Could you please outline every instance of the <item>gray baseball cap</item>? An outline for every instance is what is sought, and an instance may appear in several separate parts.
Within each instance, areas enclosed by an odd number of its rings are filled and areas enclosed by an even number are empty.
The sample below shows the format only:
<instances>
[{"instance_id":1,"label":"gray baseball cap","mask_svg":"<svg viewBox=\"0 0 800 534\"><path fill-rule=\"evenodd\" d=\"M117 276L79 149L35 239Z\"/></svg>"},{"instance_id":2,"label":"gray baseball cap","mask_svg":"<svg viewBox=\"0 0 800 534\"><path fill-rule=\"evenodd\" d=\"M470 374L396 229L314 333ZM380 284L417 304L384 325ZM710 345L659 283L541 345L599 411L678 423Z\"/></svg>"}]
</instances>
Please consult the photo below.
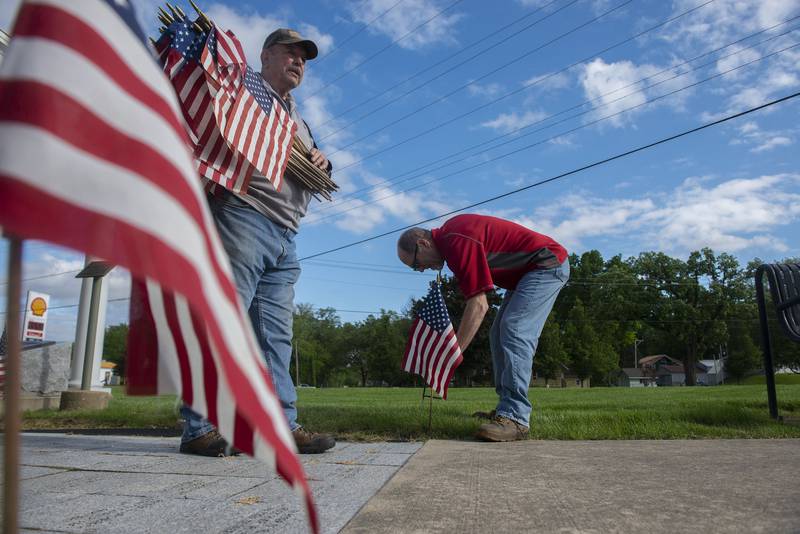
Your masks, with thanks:
<instances>
[{"instance_id":1,"label":"gray baseball cap","mask_svg":"<svg viewBox=\"0 0 800 534\"><path fill-rule=\"evenodd\" d=\"M313 59L317 57L318 53L317 45L313 41L303 38L296 30L284 28L280 28L267 36L262 49L268 48L275 44L300 44L305 48L307 55L306 59Z\"/></svg>"}]
</instances>

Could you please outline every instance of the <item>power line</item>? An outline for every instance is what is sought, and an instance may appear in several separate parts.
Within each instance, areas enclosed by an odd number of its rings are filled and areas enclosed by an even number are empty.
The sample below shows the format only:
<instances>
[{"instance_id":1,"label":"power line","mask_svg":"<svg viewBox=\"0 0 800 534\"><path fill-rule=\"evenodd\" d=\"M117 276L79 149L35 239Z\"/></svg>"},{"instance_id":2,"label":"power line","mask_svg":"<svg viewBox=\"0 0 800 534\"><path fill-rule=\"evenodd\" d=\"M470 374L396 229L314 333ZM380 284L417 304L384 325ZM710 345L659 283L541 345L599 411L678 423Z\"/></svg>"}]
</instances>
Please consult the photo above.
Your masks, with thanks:
<instances>
[{"instance_id":1,"label":"power line","mask_svg":"<svg viewBox=\"0 0 800 534\"><path fill-rule=\"evenodd\" d=\"M797 47L800 43L796 43L782 49L713 75L702 80L690 84L603 117L594 120L552 136L457 170L452 172L386 195L368 202L313 219L309 222L318 222L338 216L360 208L366 205L374 204L410 191L421 188L430 184L500 160L567 135L621 115L628 112L648 105L678 93L697 86L778 54ZM585 114L620 100L639 91L634 92L616 99L606 104L576 114L518 137L515 141ZM652 85L649 88L686 74L697 69L693 69ZM426 174L431 171L450 166L453 163L443 165L438 168L429 170L419 175L408 178L409 180ZM508 143L503 143L487 149L479 153L485 153Z\"/></svg>"},{"instance_id":2,"label":"power line","mask_svg":"<svg viewBox=\"0 0 800 534\"><path fill-rule=\"evenodd\" d=\"M571 0L571 1L543 17L529 24L517 31L486 48L447 69L387 102L356 118L324 136L320 140L322 141L374 114L383 109L413 93L449 73L506 42L517 35L525 31L555 15L578 2L580 0ZM338 117L357 107L356 106L332 118L325 123L326 124ZM535 13L557 1L555 0L544 6L533 12ZM385 94L395 88L396 86L382 92L379 96ZM406 83L410 78L400 83Z\"/></svg>"},{"instance_id":3,"label":"power line","mask_svg":"<svg viewBox=\"0 0 800 534\"><path fill-rule=\"evenodd\" d=\"M456 0L443 9L399 38L394 40L353 67L347 70L310 95L310 96L314 96L320 93L338 81L359 68L393 46L397 43L445 13L464 0Z\"/></svg>"},{"instance_id":4,"label":"power line","mask_svg":"<svg viewBox=\"0 0 800 534\"><path fill-rule=\"evenodd\" d=\"M311 255L300 259L299 261L307 260L355 246L417 226L488 203L537 187L628 156L726 122L784 102L800 96L800 91L725 117L650 143L571 170L563 173L511 191L426 219L386 232Z\"/></svg>"},{"instance_id":5,"label":"power line","mask_svg":"<svg viewBox=\"0 0 800 534\"><path fill-rule=\"evenodd\" d=\"M325 55L317 59L314 63L315 68L323 61L340 49L347 43L360 34L378 20L390 12L405 0L398 0L393 5L378 15L367 23L362 25L362 27L325 54Z\"/></svg>"},{"instance_id":6,"label":"power line","mask_svg":"<svg viewBox=\"0 0 800 534\"><path fill-rule=\"evenodd\" d=\"M663 21L651 27L575 62L568 66L527 83L518 89L499 98L495 99L444 122L435 125L425 130L394 144L374 152L360 159L350 163L338 169L339 172L363 162L376 156L399 147L470 115L486 108L506 98L539 84L580 64L596 58L600 55L634 40L650 32L709 4L715 0L709 0L704 3L680 14Z\"/></svg>"},{"instance_id":7,"label":"power line","mask_svg":"<svg viewBox=\"0 0 800 534\"><path fill-rule=\"evenodd\" d=\"M20 280L23 282L31 281L53 277L59 276L67 274L76 273L80 272L81 269L76 269L74 270L64 271L55 273L51 273L43 275L28 278ZM0 286L4 286L9 283L5 280L4 282L0 282Z\"/></svg>"},{"instance_id":8,"label":"power line","mask_svg":"<svg viewBox=\"0 0 800 534\"><path fill-rule=\"evenodd\" d=\"M554 4L560 0L552 0L552 1L538 8L516 20L499 28L495 29L457 51L451 54L447 54L446 57L420 70L401 81L394 84L383 91L366 99L335 115L321 124L315 126L315 128L319 128L348 113L365 105L390 92L421 75L440 65L449 61L473 47L517 24ZM536 23L524 27L522 31L528 29ZM513 33L512 36L519 34L520 31Z\"/></svg>"},{"instance_id":9,"label":"power line","mask_svg":"<svg viewBox=\"0 0 800 534\"><path fill-rule=\"evenodd\" d=\"M460 86L454 90L420 107L361 137L335 150L328 155L331 156L375 135L398 123L431 107L436 104L445 100L464 89L520 61L554 43L588 26L615 11L631 3L634 0L624 0L622 3L583 23L565 32L533 49L468 83ZM356 163L352 163L341 170L353 165ZM707 4L715 0L707 0ZM385 151L385 149L377 153Z\"/></svg>"},{"instance_id":10,"label":"power line","mask_svg":"<svg viewBox=\"0 0 800 534\"><path fill-rule=\"evenodd\" d=\"M629 88L705 57L711 55L763 33L767 32L800 18L800 16L795 16L780 23L741 38L728 44L709 51L645 77L583 102L542 118L523 125L513 130L473 145L402 173L393 177L359 189L346 195L340 196L337 202L320 207L313 213L310 223L323 219L317 216L322 212L329 211L352 201L345 202L346 199L360 199L380 190L382 186L405 182L461 162L460 160L433 167L435 165L464 154L474 157L504 145L505 142L475 153L475 149L481 148L500 140L511 137L518 133L531 127L604 98L623 90ZM735 55L785 35L797 29L793 28L780 34L773 36L728 55L717 58L716 61ZM515 141L563 122L561 121L514 138ZM648 86L625 96L628 96L651 88L676 78L677 76L673 77ZM707 63L686 72L693 72L711 63ZM572 119L581 114L568 117ZM597 109L604 106L598 106L592 109ZM364 195L358 194L367 191Z\"/></svg>"},{"instance_id":11,"label":"power line","mask_svg":"<svg viewBox=\"0 0 800 534\"><path fill-rule=\"evenodd\" d=\"M399 287L365 283L361 282L355 282L343 280L331 279L307 276L303 276L301 281L308 280L312 280L328 282L338 284L369 287L402 291L414 291L418 288Z\"/></svg>"}]
</instances>

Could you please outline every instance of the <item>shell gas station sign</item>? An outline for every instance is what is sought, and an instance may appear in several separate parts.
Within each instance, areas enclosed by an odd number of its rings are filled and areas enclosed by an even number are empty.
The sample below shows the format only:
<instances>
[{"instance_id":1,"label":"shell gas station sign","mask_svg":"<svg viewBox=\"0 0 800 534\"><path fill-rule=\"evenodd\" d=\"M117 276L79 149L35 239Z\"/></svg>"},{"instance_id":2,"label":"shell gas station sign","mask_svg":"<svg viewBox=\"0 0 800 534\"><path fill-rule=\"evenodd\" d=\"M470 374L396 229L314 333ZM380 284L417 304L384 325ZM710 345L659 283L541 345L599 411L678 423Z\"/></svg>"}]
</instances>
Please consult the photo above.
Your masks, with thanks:
<instances>
[{"instance_id":1,"label":"shell gas station sign","mask_svg":"<svg viewBox=\"0 0 800 534\"><path fill-rule=\"evenodd\" d=\"M32 291L28 291L24 319L22 341L33 340L43 341L45 337L45 329L50 296L46 294Z\"/></svg>"}]
</instances>

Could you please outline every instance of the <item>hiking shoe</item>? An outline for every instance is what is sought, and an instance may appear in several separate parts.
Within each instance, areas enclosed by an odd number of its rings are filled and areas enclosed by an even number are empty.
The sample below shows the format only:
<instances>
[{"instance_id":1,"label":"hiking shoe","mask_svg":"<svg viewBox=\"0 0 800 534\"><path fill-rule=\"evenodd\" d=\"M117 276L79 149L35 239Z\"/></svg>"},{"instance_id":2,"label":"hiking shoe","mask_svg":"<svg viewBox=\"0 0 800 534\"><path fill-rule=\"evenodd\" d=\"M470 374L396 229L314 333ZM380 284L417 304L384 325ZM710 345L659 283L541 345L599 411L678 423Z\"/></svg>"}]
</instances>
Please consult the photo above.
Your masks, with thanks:
<instances>
[{"instance_id":1,"label":"hiking shoe","mask_svg":"<svg viewBox=\"0 0 800 534\"><path fill-rule=\"evenodd\" d=\"M241 454L241 451L233 447L229 446L228 442L221 436L217 430L213 430L205 434L186 443L181 443L180 450L181 453L212 457L218 457L235 456Z\"/></svg>"},{"instance_id":2,"label":"hiking shoe","mask_svg":"<svg viewBox=\"0 0 800 534\"><path fill-rule=\"evenodd\" d=\"M496 410L492 410L488 412L478 411L477 411L472 414L472 418L473 417L480 419L492 420L495 418L496 414Z\"/></svg>"},{"instance_id":3,"label":"hiking shoe","mask_svg":"<svg viewBox=\"0 0 800 534\"><path fill-rule=\"evenodd\" d=\"M481 425L476 435L476 438L483 441L498 442L502 442L520 440L526 439L528 436L529 428L522 425L512 420L502 416L495 415L492 421Z\"/></svg>"},{"instance_id":4,"label":"hiking shoe","mask_svg":"<svg viewBox=\"0 0 800 534\"><path fill-rule=\"evenodd\" d=\"M330 435L313 433L308 431L302 427L297 427L292 433L299 452L302 454L316 454L321 453L335 446L335 439Z\"/></svg>"}]
</instances>

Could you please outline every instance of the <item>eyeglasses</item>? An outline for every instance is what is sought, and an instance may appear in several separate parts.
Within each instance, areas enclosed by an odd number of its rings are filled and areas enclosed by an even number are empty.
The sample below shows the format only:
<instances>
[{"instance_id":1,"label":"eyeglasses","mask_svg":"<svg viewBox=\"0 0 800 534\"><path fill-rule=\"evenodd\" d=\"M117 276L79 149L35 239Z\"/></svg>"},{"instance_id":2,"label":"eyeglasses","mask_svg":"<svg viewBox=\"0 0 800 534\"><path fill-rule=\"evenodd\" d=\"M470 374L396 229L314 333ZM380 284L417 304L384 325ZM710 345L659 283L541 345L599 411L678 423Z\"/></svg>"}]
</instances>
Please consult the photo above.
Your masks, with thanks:
<instances>
[{"instance_id":1,"label":"eyeglasses","mask_svg":"<svg viewBox=\"0 0 800 534\"><path fill-rule=\"evenodd\" d=\"M417 260L417 257L419 245L417 244L416 243L412 262L411 264L411 268L416 271L420 267Z\"/></svg>"}]
</instances>

